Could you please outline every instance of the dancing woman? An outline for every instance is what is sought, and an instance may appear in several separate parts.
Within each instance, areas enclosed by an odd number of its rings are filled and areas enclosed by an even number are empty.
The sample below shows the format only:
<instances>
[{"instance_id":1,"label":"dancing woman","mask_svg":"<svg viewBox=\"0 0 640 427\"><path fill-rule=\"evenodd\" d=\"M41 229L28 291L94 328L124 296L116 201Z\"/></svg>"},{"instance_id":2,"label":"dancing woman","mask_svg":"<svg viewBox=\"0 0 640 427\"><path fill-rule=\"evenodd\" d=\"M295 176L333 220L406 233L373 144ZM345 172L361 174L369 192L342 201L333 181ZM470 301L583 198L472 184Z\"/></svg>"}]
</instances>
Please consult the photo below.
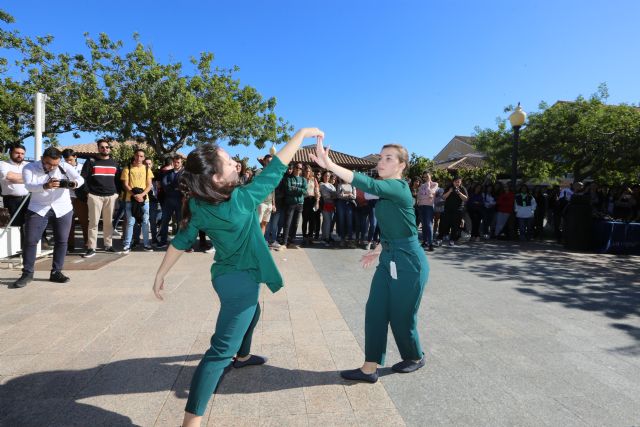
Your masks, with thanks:
<instances>
[{"instance_id":1,"label":"dancing woman","mask_svg":"<svg viewBox=\"0 0 640 427\"><path fill-rule=\"evenodd\" d=\"M381 245L361 257L363 267L368 267L379 258L379 263L374 274L366 307L365 326L365 361L361 368L341 372L342 378L374 383L378 380L377 366L384 365L388 328L390 324L402 360L391 367L394 371L404 373L412 372L424 366L424 356L417 329L417 315L424 287L427 281L429 269L426 257L418 239L413 198L409 185L401 178L408 167L408 152L400 145L392 144L383 146L377 168L381 180L375 180L368 176L336 165L329 157L329 149L324 149L321 138L317 143L316 154L311 157L318 165L332 172L346 182L366 192L381 197L376 205L376 213L381 235Z\"/></svg>"},{"instance_id":2,"label":"dancing woman","mask_svg":"<svg viewBox=\"0 0 640 427\"><path fill-rule=\"evenodd\" d=\"M273 260L261 231L256 212L257 206L275 189L304 138L323 137L323 132L316 128L305 128L298 131L265 168L248 185L240 186L237 164L221 147L211 144L200 146L188 155L181 181L181 188L186 195L179 232L172 241L157 272L153 288L156 297L162 300L162 292L166 275L185 250L189 249L198 237L198 231L203 231L209 236L216 250L215 261L211 268L213 286L220 299L220 310L210 348L206 351L193 376L185 411L183 426L199 426L210 397L216 388L225 368L232 362L235 368L266 363L266 358L250 354L252 334L260 314L258 300L260 283L265 283L273 293L283 286L282 278Z\"/></svg>"}]
</instances>

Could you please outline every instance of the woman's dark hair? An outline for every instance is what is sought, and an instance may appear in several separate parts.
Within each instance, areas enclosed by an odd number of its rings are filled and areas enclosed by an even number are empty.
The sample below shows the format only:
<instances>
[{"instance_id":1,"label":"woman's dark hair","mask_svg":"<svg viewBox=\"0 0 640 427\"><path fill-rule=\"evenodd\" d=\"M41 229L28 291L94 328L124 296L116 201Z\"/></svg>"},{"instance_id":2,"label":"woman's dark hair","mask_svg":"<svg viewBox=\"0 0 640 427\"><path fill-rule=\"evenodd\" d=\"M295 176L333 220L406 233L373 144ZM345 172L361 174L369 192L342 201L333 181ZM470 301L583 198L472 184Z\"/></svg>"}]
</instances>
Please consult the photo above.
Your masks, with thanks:
<instances>
[{"instance_id":1,"label":"woman's dark hair","mask_svg":"<svg viewBox=\"0 0 640 427\"><path fill-rule=\"evenodd\" d=\"M62 151L62 157L66 159L72 156L76 156L76 154L73 149L67 148Z\"/></svg>"},{"instance_id":2,"label":"woman's dark hair","mask_svg":"<svg viewBox=\"0 0 640 427\"><path fill-rule=\"evenodd\" d=\"M213 204L218 204L229 200L232 192L240 183L226 183L219 185L214 183L212 177L221 171L222 167L219 153L220 147L215 144L204 144L189 153L186 160L183 173L180 182L180 188L183 193L182 218L180 225L181 229L186 227L191 218L191 212L189 206L189 201L191 198Z\"/></svg>"}]
</instances>

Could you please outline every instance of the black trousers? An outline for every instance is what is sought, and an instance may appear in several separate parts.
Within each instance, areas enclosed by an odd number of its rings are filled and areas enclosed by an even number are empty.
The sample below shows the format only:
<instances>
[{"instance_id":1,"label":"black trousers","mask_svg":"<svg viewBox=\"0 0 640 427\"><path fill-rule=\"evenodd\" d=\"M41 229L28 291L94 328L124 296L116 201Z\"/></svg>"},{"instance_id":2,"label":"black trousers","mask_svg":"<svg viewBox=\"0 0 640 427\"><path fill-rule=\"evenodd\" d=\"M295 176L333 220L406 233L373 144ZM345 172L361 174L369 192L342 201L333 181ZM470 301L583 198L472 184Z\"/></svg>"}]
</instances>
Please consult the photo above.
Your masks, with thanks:
<instances>
[{"instance_id":1,"label":"black trousers","mask_svg":"<svg viewBox=\"0 0 640 427\"><path fill-rule=\"evenodd\" d=\"M442 215L440 222L440 236L443 237L446 235L449 235L450 239L454 241L458 239L460 235L460 224L463 216L463 212L458 210L452 211L446 210Z\"/></svg>"},{"instance_id":2,"label":"black trousers","mask_svg":"<svg viewBox=\"0 0 640 427\"><path fill-rule=\"evenodd\" d=\"M303 204L296 204L292 205L287 205L286 212L286 216L284 230L284 243L285 245L291 242L295 239L297 231L298 224L301 213L303 209Z\"/></svg>"},{"instance_id":3,"label":"black trousers","mask_svg":"<svg viewBox=\"0 0 640 427\"><path fill-rule=\"evenodd\" d=\"M43 217L34 212L28 211L25 225L26 245L23 249L23 272L33 274L35 261L37 250L37 243L41 240L42 234L49 222L53 223L54 239L54 246L52 271L62 271L64 265L64 261L67 249L69 232L73 215L73 210L60 217L56 217L52 208Z\"/></svg>"},{"instance_id":4,"label":"black trousers","mask_svg":"<svg viewBox=\"0 0 640 427\"><path fill-rule=\"evenodd\" d=\"M21 246L23 251L25 247L25 238L24 229L25 215L27 210L28 202L24 203L20 209L20 205L27 196L13 196L7 195L3 197L3 204L9 211L12 218L17 211L18 213L11 225L20 227Z\"/></svg>"}]
</instances>

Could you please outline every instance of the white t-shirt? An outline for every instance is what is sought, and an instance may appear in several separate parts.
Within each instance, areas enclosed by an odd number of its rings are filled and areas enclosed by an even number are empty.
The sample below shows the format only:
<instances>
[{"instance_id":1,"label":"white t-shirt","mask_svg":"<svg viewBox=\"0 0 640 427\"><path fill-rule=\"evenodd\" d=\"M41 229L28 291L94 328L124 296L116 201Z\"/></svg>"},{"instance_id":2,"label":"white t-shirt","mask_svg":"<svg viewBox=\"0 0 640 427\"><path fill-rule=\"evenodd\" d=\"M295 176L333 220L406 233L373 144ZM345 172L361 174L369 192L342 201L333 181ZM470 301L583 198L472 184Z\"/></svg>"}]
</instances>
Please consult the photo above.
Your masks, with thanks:
<instances>
[{"instance_id":1,"label":"white t-shirt","mask_svg":"<svg viewBox=\"0 0 640 427\"><path fill-rule=\"evenodd\" d=\"M24 184L11 183L7 178L8 172L13 172L22 175L22 170L28 163L24 161L18 165L11 160L0 162L0 184L2 191L2 195L21 196L25 196L29 193Z\"/></svg>"}]
</instances>

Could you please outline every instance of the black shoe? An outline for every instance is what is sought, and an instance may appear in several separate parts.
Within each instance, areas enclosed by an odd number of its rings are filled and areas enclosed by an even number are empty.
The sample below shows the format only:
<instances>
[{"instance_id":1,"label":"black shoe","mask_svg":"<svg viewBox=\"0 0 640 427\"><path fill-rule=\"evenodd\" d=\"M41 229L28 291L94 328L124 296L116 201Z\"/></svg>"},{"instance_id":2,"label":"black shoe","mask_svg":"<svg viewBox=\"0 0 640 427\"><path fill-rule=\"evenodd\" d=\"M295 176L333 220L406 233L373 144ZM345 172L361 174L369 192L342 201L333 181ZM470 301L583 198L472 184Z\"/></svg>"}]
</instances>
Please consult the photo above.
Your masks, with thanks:
<instances>
[{"instance_id":1,"label":"black shoe","mask_svg":"<svg viewBox=\"0 0 640 427\"><path fill-rule=\"evenodd\" d=\"M104 251L108 253L114 253L116 252L114 248L112 246L108 246L104 248Z\"/></svg>"},{"instance_id":2,"label":"black shoe","mask_svg":"<svg viewBox=\"0 0 640 427\"><path fill-rule=\"evenodd\" d=\"M261 365L267 362L268 358L264 356L252 355L251 354L250 358L244 361L240 361L236 359L233 362L233 367L236 368L241 368L246 366L255 365Z\"/></svg>"},{"instance_id":3,"label":"black shoe","mask_svg":"<svg viewBox=\"0 0 640 427\"><path fill-rule=\"evenodd\" d=\"M153 250L152 246L144 246L144 251L147 252L153 252Z\"/></svg>"},{"instance_id":4,"label":"black shoe","mask_svg":"<svg viewBox=\"0 0 640 427\"><path fill-rule=\"evenodd\" d=\"M417 362L410 360L405 360L393 365L391 369L395 372L402 373L408 373L413 372L419 369L425 365L425 360L424 356Z\"/></svg>"},{"instance_id":5,"label":"black shoe","mask_svg":"<svg viewBox=\"0 0 640 427\"><path fill-rule=\"evenodd\" d=\"M430 246L429 244L427 250L428 252L432 252L434 251L434 247L431 243Z\"/></svg>"},{"instance_id":6,"label":"black shoe","mask_svg":"<svg viewBox=\"0 0 640 427\"><path fill-rule=\"evenodd\" d=\"M377 371L371 374L366 374L359 368L356 369L341 371L340 373L341 377L348 380L361 381L365 382L374 383L378 381L378 375Z\"/></svg>"},{"instance_id":7,"label":"black shoe","mask_svg":"<svg viewBox=\"0 0 640 427\"><path fill-rule=\"evenodd\" d=\"M96 251L93 249L87 249L85 253L85 254L82 255L83 258L89 258L94 256L95 254L96 256Z\"/></svg>"},{"instance_id":8,"label":"black shoe","mask_svg":"<svg viewBox=\"0 0 640 427\"><path fill-rule=\"evenodd\" d=\"M64 275L62 272L58 271L52 271L50 274L49 282L50 281L58 283L66 283L70 281L70 278Z\"/></svg>"},{"instance_id":9,"label":"black shoe","mask_svg":"<svg viewBox=\"0 0 640 427\"><path fill-rule=\"evenodd\" d=\"M27 273L23 272L20 278L15 281L11 286L11 288L22 288L24 287L33 280L33 273Z\"/></svg>"}]
</instances>

